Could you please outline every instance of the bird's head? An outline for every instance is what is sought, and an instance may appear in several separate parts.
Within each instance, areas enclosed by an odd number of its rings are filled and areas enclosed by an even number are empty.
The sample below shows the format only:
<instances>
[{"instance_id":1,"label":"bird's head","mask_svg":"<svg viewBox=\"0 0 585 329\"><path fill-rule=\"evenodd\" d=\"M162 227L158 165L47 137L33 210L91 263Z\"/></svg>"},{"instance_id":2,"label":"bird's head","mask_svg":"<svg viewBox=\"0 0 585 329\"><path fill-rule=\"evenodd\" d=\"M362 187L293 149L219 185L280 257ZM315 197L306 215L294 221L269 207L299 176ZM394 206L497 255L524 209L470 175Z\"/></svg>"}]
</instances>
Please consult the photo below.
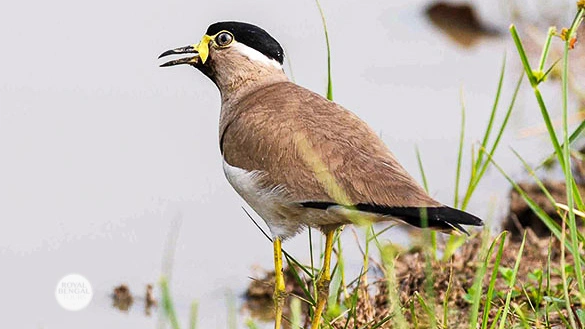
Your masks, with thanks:
<instances>
[{"instance_id":1,"label":"bird's head","mask_svg":"<svg viewBox=\"0 0 585 329\"><path fill-rule=\"evenodd\" d=\"M261 28L251 24L239 22L228 21L215 23L209 26L199 43L186 46L166 51L159 56L160 58L172 55L190 54L190 56L169 61L159 66L164 67L186 64L193 66L201 71L215 82L223 93L225 87L244 80L255 80L263 76L269 76L283 73L282 65L284 60L284 51L278 42L269 34Z\"/></svg>"}]
</instances>

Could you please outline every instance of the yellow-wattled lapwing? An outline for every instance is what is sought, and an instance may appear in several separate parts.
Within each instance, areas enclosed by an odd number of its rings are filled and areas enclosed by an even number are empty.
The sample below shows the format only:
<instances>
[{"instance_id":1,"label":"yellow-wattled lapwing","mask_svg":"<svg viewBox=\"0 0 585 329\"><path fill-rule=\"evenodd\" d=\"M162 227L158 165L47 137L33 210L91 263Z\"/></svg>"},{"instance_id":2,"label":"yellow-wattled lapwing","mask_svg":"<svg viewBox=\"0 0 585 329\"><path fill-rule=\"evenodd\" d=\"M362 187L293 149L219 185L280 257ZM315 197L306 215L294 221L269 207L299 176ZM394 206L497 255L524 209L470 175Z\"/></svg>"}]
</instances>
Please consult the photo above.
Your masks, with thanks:
<instances>
[{"instance_id":1,"label":"yellow-wattled lapwing","mask_svg":"<svg viewBox=\"0 0 585 329\"><path fill-rule=\"evenodd\" d=\"M328 292L331 256L334 230L339 226L361 220L380 221L399 220L418 227L427 227L448 232L465 232L461 225L482 225L482 220L472 215L444 205L430 197L418 183L407 173L373 130L353 113L313 92L289 81L283 70L284 51L278 42L264 30L254 25L238 22L220 22L210 25L199 43L167 51L158 57L181 54L192 54L192 56L169 61L163 67L184 64L193 66L211 79L217 86L221 95L221 106L219 140L225 174L229 182L240 195L266 222L273 236L275 271L275 328L280 328L285 289L282 268L281 241L296 234L308 226L319 228L326 236L324 260L317 284L318 291L312 327L318 328Z\"/></svg>"}]
</instances>

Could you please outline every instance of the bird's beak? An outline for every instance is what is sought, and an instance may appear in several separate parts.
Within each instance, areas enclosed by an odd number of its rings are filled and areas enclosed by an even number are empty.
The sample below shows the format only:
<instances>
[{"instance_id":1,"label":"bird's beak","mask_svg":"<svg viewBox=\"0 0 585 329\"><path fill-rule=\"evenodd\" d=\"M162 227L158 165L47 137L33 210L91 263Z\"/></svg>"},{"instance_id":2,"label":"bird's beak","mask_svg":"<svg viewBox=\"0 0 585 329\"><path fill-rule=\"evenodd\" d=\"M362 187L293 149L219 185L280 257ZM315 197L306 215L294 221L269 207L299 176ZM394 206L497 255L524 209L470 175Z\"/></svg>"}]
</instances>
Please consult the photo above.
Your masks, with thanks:
<instances>
[{"instance_id":1,"label":"bird's beak","mask_svg":"<svg viewBox=\"0 0 585 329\"><path fill-rule=\"evenodd\" d=\"M160 67L165 67L183 64L189 64L194 65L199 63L204 64L208 58L209 52L209 44L212 39L209 35L204 35L200 43L170 50L164 52L158 57L159 59L163 57L171 55L184 54L195 54L195 56L178 59L170 61L160 65Z\"/></svg>"}]
</instances>

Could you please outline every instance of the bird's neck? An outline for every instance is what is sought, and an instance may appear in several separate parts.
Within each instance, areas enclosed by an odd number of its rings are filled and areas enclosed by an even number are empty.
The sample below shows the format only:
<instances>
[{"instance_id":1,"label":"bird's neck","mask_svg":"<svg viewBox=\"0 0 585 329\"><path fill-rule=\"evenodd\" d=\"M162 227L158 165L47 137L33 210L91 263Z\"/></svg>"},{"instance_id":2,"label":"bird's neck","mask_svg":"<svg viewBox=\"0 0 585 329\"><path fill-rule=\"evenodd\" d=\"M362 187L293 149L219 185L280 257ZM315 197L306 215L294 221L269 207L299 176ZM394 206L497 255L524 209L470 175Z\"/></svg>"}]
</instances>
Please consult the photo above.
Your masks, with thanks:
<instances>
[{"instance_id":1,"label":"bird's neck","mask_svg":"<svg viewBox=\"0 0 585 329\"><path fill-rule=\"evenodd\" d=\"M281 67L277 67L273 65L253 65L248 66L244 65L239 67L235 70L225 67L216 70L214 81L220 91L223 104L230 103L242 98L246 95L259 89L273 84L288 81L288 78Z\"/></svg>"}]
</instances>

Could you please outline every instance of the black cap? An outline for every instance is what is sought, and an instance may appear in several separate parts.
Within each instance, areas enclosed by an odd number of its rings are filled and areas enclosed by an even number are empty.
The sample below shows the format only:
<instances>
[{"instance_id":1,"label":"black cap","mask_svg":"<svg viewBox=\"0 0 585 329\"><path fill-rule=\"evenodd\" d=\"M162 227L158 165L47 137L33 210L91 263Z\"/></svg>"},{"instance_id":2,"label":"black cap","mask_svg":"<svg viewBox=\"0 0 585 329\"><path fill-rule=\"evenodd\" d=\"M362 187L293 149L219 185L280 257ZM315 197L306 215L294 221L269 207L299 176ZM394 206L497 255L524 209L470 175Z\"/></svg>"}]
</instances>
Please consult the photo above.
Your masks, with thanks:
<instances>
[{"instance_id":1,"label":"black cap","mask_svg":"<svg viewBox=\"0 0 585 329\"><path fill-rule=\"evenodd\" d=\"M219 22L213 24L208 27L206 34L211 36L216 34L221 31L228 31L233 34L235 40L260 52L266 56L277 61L282 65L284 60L284 52L281 46L273 37L260 27L251 24L231 21Z\"/></svg>"}]
</instances>

